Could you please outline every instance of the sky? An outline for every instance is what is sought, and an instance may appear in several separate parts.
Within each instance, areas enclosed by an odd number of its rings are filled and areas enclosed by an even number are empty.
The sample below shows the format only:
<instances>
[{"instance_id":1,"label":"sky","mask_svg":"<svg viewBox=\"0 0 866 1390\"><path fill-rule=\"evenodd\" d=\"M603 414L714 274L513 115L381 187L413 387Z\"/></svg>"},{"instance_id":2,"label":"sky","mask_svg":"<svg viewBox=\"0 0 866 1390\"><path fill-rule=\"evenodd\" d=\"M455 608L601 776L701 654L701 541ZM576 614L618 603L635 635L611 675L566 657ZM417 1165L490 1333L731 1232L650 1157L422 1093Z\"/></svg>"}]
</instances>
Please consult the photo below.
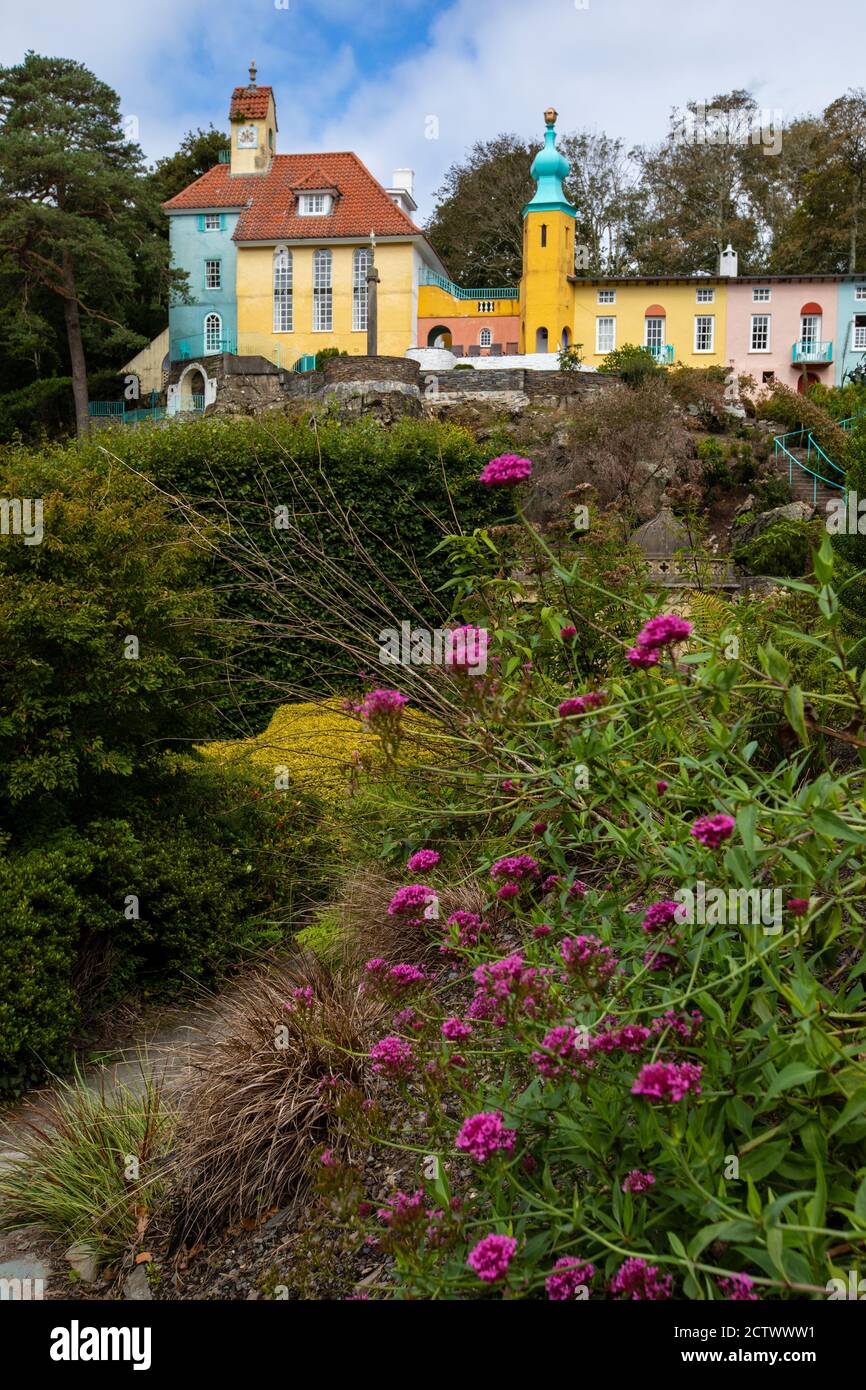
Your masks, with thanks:
<instances>
[{"instance_id":1,"label":"sky","mask_svg":"<svg viewBox=\"0 0 866 1390\"><path fill-rule=\"evenodd\" d=\"M42 54L77 58L115 89L149 161L174 151L187 130L212 124L226 130L230 89L248 81L248 64L256 59L259 83L275 87L279 153L353 149L386 185L395 168L414 168L420 218L429 214L444 172L473 143L506 131L542 141L544 108L557 107L560 130L603 130L633 146L663 137L672 107L743 86L779 121L820 109L846 89L866 83L863 61L866 15L863 0L836 0L817 8L812 0L494 0L107 0L40 0L36 5L0 0L0 63L17 63L29 47Z\"/></svg>"}]
</instances>

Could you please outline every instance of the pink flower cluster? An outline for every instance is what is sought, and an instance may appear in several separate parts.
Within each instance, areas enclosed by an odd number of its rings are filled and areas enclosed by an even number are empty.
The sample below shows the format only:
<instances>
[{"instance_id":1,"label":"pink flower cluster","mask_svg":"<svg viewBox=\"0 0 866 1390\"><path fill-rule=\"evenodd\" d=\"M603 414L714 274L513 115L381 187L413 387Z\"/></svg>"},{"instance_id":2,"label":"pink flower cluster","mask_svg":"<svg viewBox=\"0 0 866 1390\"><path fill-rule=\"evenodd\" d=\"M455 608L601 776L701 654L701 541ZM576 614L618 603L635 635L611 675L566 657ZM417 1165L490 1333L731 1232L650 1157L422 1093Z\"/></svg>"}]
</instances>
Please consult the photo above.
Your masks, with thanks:
<instances>
[{"instance_id":1,"label":"pink flower cluster","mask_svg":"<svg viewBox=\"0 0 866 1390\"><path fill-rule=\"evenodd\" d=\"M699 818L692 826L689 834L708 848L718 848L727 839L731 836L735 827L735 822L733 818L724 814L715 814Z\"/></svg>"},{"instance_id":2,"label":"pink flower cluster","mask_svg":"<svg viewBox=\"0 0 866 1390\"><path fill-rule=\"evenodd\" d=\"M461 1127L455 1139L455 1148L467 1153L477 1162L482 1163L498 1153L510 1153L513 1149L516 1137L516 1131L503 1127L501 1111L481 1112L467 1118Z\"/></svg>"},{"instance_id":3,"label":"pink flower cluster","mask_svg":"<svg viewBox=\"0 0 866 1390\"><path fill-rule=\"evenodd\" d=\"M546 973L542 968L526 965L522 954L517 952L498 961L477 967L473 973L473 979L478 987L467 1013L472 1019L492 1019L499 1027L505 1023L505 1016L502 1012L502 1005L510 999L521 1003L526 1012L533 1016L539 1009L547 987Z\"/></svg>"},{"instance_id":4,"label":"pink flower cluster","mask_svg":"<svg viewBox=\"0 0 866 1390\"><path fill-rule=\"evenodd\" d=\"M653 903L647 908L642 921L643 932L654 932L669 925L677 920L676 914L681 905L673 900L660 900Z\"/></svg>"},{"instance_id":5,"label":"pink flower cluster","mask_svg":"<svg viewBox=\"0 0 866 1390\"><path fill-rule=\"evenodd\" d=\"M717 1284L727 1300L732 1301L759 1301L758 1295L754 1291L753 1280L747 1275L739 1273L717 1279Z\"/></svg>"},{"instance_id":6,"label":"pink flower cluster","mask_svg":"<svg viewBox=\"0 0 866 1390\"><path fill-rule=\"evenodd\" d=\"M407 862L407 870L411 873L426 873L437 865L440 861L440 853L427 849L421 849L412 854Z\"/></svg>"},{"instance_id":7,"label":"pink flower cluster","mask_svg":"<svg viewBox=\"0 0 866 1390\"><path fill-rule=\"evenodd\" d=\"M651 667L657 664L659 651L664 647L683 641L691 632L694 625L675 614L662 614L648 621L638 635L635 646L627 650L626 659L635 667Z\"/></svg>"},{"instance_id":8,"label":"pink flower cluster","mask_svg":"<svg viewBox=\"0 0 866 1390\"><path fill-rule=\"evenodd\" d=\"M604 985L618 968L618 962L609 947L605 946L598 937L590 934L563 938L560 947L560 953L569 974L578 976L587 988L596 989Z\"/></svg>"},{"instance_id":9,"label":"pink flower cluster","mask_svg":"<svg viewBox=\"0 0 866 1390\"><path fill-rule=\"evenodd\" d=\"M427 1220L431 1213L425 1206L425 1192L421 1188L410 1195L400 1191L395 1192L389 1206L377 1210L377 1217L391 1230L411 1228L423 1220Z\"/></svg>"},{"instance_id":10,"label":"pink flower cluster","mask_svg":"<svg viewBox=\"0 0 866 1390\"><path fill-rule=\"evenodd\" d=\"M703 1015L697 1010L693 1010L688 1014L677 1014L675 1010L669 1009L664 1013L654 1018L651 1023L652 1033L657 1034L670 1028L675 1033L684 1041L692 1041L696 1036L703 1022Z\"/></svg>"},{"instance_id":11,"label":"pink flower cluster","mask_svg":"<svg viewBox=\"0 0 866 1390\"><path fill-rule=\"evenodd\" d=\"M507 856L495 861L490 870L490 876L495 880L504 879L521 881L537 877L540 871L538 862L529 855L517 855L515 856Z\"/></svg>"},{"instance_id":12,"label":"pink flower cluster","mask_svg":"<svg viewBox=\"0 0 866 1390\"><path fill-rule=\"evenodd\" d=\"M479 481L488 486L515 485L529 479L532 472L532 464L529 459L511 454L505 454L491 459L486 465L480 474Z\"/></svg>"},{"instance_id":13,"label":"pink flower cluster","mask_svg":"<svg viewBox=\"0 0 866 1390\"><path fill-rule=\"evenodd\" d=\"M648 1300L655 1301L666 1299L671 1296L673 1281L672 1276L658 1277L658 1267L650 1264L639 1258L634 1257L625 1260L610 1283L610 1292L629 1300L638 1301Z\"/></svg>"},{"instance_id":14,"label":"pink flower cluster","mask_svg":"<svg viewBox=\"0 0 866 1390\"><path fill-rule=\"evenodd\" d=\"M447 644L444 656L445 665L457 669L481 668L485 670L489 645L489 634L487 630L473 625L464 625L457 628L449 630L447 636Z\"/></svg>"},{"instance_id":15,"label":"pink flower cluster","mask_svg":"<svg viewBox=\"0 0 866 1390\"><path fill-rule=\"evenodd\" d=\"M400 888L394 895L387 909L389 915L406 917L414 925L423 920L423 911L429 904L435 900L435 894L429 887L419 884L412 884Z\"/></svg>"},{"instance_id":16,"label":"pink flower cluster","mask_svg":"<svg viewBox=\"0 0 866 1390\"><path fill-rule=\"evenodd\" d=\"M472 1035L473 1031L471 1025L455 1017L445 1020L441 1027L442 1036L448 1041L453 1042L462 1041Z\"/></svg>"},{"instance_id":17,"label":"pink flower cluster","mask_svg":"<svg viewBox=\"0 0 866 1390\"><path fill-rule=\"evenodd\" d=\"M575 880L568 886L568 898L583 898L588 890L587 886L582 880ZM562 882L561 876L557 874L551 874L544 879L541 886L542 892L546 893L554 891Z\"/></svg>"},{"instance_id":18,"label":"pink flower cluster","mask_svg":"<svg viewBox=\"0 0 866 1390\"><path fill-rule=\"evenodd\" d=\"M560 1025L550 1030L543 1038L542 1045L545 1051L534 1050L530 1056L530 1060L540 1074L548 1078L555 1079L566 1073L575 1076L579 1075L579 1067L592 1068L591 1048L587 1043L586 1036L570 1025Z\"/></svg>"},{"instance_id":19,"label":"pink flower cluster","mask_svg":"<svg viewBox=\"0 0 866 1390\"><path fill-rule=\"evenodd\" d=\"M476 1244L469 1254L467 1263L480 1280L486 1283L493 1283L504 1277L516 1251L517 1243L516 1238L495 1234L489 1234Z\"/></svg>"},{"instance_id":20,"label":"pink flower cluster","mask_svg":"<svg viewBox=\"0 0 866 1390\"><path fill-rule=\"evenodd\" d=\"M642 1068L631 1089L633 1095L640 1096L670 1104L677 1103L690 1093L700 1094L702 1066L690 1063L657 1062L648 1064Z\"/></svg>"},{"instance_id":21,"label":"pink flower cluster","mask_svg":"<svg viewBox=\"0 0 866 1390\"><path fill-rule=\"evenodd\" d=\"M595 1268L591 1263L578 1261L571 1257L565 1256L557 1260L554 1266L554 1270L545 1282L548 1299L552 1301L570 1301L575 1298L579 1289L587 1287L595 1276Z\"/></svg>"},{"instance_id":22,"label":"pink flower cluster","mask_svg":"<svg viewBox=\"0 0 866 1390\"><path fill-rule=\"evenodd\" d=\"M457 910L447 920L447 926L457 928L457 945L463 947L476 945L482 934L489 931L489 924L481 919L479 915L463 910Z\"/></svg>"},{"instance_id":23,"label":"pink flower cluster","mask_svg":"<svg viewBox=\"0 0 866 1390\"><path fill-rule=\"evenodd\" d=\"M623 1051L627 1053L637 1053L642 1052L651 1035L650 1029L638 1024L629 1024L621 1027L603 1031L592 1037L592 1049L608 1055L616 1051Z\"/></svg>"},{"instance_id":24,"label":"pink flower cluster","mask_svg":"<svg viewBox=\"0 0 866 1390\"><path fill-rule=\"evenodd\" d=\"M636 1169L630 1171L622 1183L622 1190L637 1195L642 1194L655 1184L654 1174L650 1171L644 1172Z\"/></svg>"},{"instance_id":25,"label":"pink flower cluster","mask_svg":"<svg viewBox=\"0 0 866 1390\"><path fill-rule=\"evenodd\" d=\"M390 1035L380 1040L372 1047L370 1055L374 1072L396 1078L402 1078L411 1074L415 1065L414 1053L410 1043L396 1036Z\"/></svg>"},{"instance_id":26,"label":"pink flower cluster","mask_svg":"<svg viewBox=\"0 0 866 1390\"><path fill-rule=\"evenodd\" d=\"M396 690L386 689L376 689L366 694L356 708L367 723L374 727L379 723L399 719L403 708L408 702L408 698Z\"/></svg>"},{"instance_id":27,"label":"pink flower cluster","mask_svg":"<svg viewBox=\"0 0 866 1390\"><path fill-rule=\"evenodd\" d=\"M607 699L607 693L603 691L592 691L584 695L567 699L559 704L558 709L559 717L565 719L599 707L604 704Z\"/></svg>"}]
</instances>

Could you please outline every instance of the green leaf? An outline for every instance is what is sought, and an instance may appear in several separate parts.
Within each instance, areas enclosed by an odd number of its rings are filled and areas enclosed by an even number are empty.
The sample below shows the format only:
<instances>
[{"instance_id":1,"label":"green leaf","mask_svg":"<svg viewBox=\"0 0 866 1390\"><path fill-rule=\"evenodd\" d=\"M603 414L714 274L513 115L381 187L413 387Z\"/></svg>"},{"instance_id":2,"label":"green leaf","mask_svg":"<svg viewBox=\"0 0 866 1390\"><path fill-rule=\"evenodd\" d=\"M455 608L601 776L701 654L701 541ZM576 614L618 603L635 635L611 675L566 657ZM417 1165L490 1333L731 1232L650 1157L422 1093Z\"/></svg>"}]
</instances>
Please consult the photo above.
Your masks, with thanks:
<instances>
[{"instance_id":1,"label":"green leaf","mask_svg":"<svg viewBox=\"0 0 866 1390\"><path fill-rule=\"evenodd\" d=\"M762 1109L767 1109L770 1101L783 1092L805 1084L819 1074L818 1069L810 1067L803 1063L797 1062L792 1062L782 1069L776 1076L765 1093Z\"/></svg>"}]
</instances>

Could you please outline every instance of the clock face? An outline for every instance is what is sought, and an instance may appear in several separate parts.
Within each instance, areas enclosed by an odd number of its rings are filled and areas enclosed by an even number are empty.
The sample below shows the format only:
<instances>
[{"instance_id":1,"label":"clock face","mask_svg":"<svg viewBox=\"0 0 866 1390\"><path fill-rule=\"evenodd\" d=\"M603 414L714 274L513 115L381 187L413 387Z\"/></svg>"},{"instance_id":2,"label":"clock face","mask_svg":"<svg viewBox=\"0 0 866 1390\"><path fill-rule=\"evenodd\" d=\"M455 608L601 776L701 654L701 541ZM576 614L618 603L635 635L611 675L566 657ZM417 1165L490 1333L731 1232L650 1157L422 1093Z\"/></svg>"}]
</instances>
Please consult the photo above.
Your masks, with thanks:
<instances>
[{"instance_id":1,"label":"clock face","mask_svg":"<svg viewBox=\"0 0 866 1390\"><path fill-rule=\"evenodd\" d=\"M253 125L247 125L238 127L236 144L238 148L253 149L258 146L258 137L257 128Z\"/></svg>"}]
</instances>

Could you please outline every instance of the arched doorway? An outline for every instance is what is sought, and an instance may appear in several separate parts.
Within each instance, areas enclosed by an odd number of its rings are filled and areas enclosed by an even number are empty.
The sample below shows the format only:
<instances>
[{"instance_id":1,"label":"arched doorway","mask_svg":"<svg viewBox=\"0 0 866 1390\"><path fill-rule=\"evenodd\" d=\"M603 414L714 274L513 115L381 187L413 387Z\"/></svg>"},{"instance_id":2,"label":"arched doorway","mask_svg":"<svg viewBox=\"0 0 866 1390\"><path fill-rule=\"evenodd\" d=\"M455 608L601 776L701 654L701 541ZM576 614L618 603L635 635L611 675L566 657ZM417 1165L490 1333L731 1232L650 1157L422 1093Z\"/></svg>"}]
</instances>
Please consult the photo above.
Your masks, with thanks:
<instances>
[{"instance_id":1,"label":"arched doorway","mask_svg":"<svg viewBox=\"0 0 866 1390\"><path fill-rule=\"evenodd\" d=\"M536 332L536 344L535 351L538 353L546 353L549 351L548 336L548 331L546 327L539 327Z\"/></svg>"},{"instance_id":2,"label":"arched doorway","mask_svg":"<svg viewBox=\"0 0 866 1390\"><path fill-rule=\"evenodd\" d=\"M807 372L807 379L805 387L802 373L798 376L797 385L798 392L802 394L807 389L813 385L819 383L820 379L819 375L813 372Z\"/></svg>"},{"instance_id":3,"label":"arched doorway","mask_svg":"<svg viewBox=\"0 0 866 1390\"><path fill-rule=\"evenodd\" d=\"M560 345L562 350L564 351L568 350L571 344L571 336L568 328L564 327L561 334Z\"/></svg>"},{"instance_id":4,"label":"arched doorway","mask_svg":"<svg viewBox=\"0 0 866 1390\"><path fill-rule=\"evenodd\" d=\"M450 349L452 345L452 337L450 329L443 325L439 325L430 329L427 339L427 346L431 348Z\"/></svg>"},{"instance_id":5,"label":"arched doorway","mask_svg":"<svg viewBox=\"0 0 866 1390\"><path fill-rule=\"evenodd\" d=\"M186 412L204 409L205 389L205 379L202 371L198 366L187 370L183 375L180 382L180 410Z\"/></svg>"}]
</instances>

